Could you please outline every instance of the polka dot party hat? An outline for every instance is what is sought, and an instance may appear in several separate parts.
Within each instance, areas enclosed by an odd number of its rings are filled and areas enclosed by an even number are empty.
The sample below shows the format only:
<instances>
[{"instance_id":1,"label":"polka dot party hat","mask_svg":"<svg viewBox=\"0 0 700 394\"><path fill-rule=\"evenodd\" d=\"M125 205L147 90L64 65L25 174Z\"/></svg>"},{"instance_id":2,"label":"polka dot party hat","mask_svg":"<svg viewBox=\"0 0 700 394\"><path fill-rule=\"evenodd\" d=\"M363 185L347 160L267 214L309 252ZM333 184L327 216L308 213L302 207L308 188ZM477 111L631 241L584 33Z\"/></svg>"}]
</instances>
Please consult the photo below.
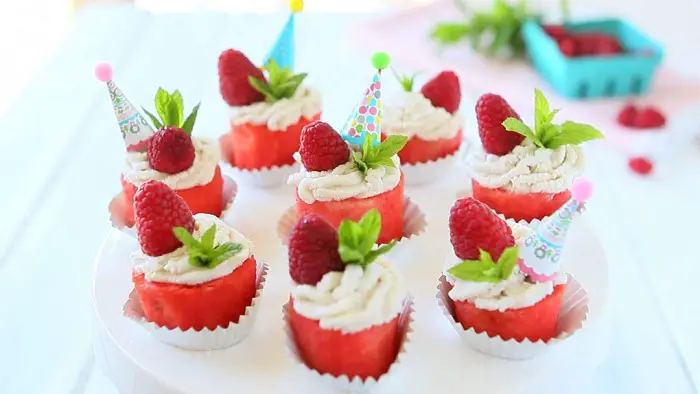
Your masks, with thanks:
<instances>
[{"instance_id":1,"label":"polka dot party hat","mask_svg":"<svg viewBox=\"0 0 700 394\"><path fill-rule=\"evenodd\" d=\"M543 220L534 232L526 238L520 250L520 258L518 262L520 269L536 281L541 282L552 280L561 271L561 255L568 231L571 225L574 214L582 210L586 201L591 197L593 189L591 182L584 179L577 179L572 187L572 198L552 215Z\"/></svg>"},{"instance_id":2,"label":"polka dot party hat","mask_svg":"<svg viewBox=\"0 0 700 394\"><path fill-rule=\"evenodd\" d=\"M365 91L361 99L352 112L342 129L341 134L345 140L353 144L360 145L364 142L365 138L371 138L374 144L378 143L380 139L381 129L382 105L382 87L381 74L382 70L388 68L390 61L389 55L383 52L377 52L372 57L372 64L377 70L370 85Z\"/></svg>"},{"instance_id":3,"label":"polka dot party hat","mask_svg":"<svg viewBox=\"0 0 700 394\"><path fill-rule=\"evenodd\" d=\"M116 85L112 79L113 73L111 65L104 63L96 65L95 74L98 80L106 83L116 117L126 146L128 151L145 151L147 148L147 140L155 132L146 120Z\"/></svg>"},{"instance_id":4,"label":"polka dot party hat","mask_svg":"<svg viewBox=\"0 0 700 394\"><path fill-rule=\"evenodd\" d=\"M291 71L294 71L295 49L295 15L303 10L303 0L290 0L289 5L291 13L274 45L266 57L263 63L266 66L272 59L281 68L287 68Z\"/></svg>"}]
</instances>

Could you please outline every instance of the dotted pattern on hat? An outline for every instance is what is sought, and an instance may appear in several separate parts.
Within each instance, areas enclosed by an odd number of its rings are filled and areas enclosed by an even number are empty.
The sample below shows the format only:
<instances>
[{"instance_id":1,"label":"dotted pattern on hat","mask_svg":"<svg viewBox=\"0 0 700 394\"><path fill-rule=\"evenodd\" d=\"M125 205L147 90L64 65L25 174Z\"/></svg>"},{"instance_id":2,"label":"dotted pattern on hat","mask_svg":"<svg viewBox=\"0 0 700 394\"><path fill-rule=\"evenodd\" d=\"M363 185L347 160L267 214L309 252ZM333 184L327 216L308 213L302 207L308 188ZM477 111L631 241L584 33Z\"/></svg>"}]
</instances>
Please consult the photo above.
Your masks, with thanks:
<instances>
[{"instance_id":1,"label":"dotted pattern on hat","mask_svg":"<svg viewBox=\"0 0 700 394\"><path fill-rule=\"evenodd\" d=\"M114 111L124 140L127 147L136 145L143 141L147 140L155 132L146 120L124 95L111 79L107 85Z\"/></svg>"},{"instance_id":2,"label":"dotted pattern on hat","mask_svg":"<svg viewBox=\"0 0 700 394\"><path fill-rule=\"evenodd\" d=\"M382 107L381 92L382 85L380 72L376 72L371 85L365 91L361 100L349 117L344 126L342 134L345 140L355 144L362 144L365 138L372 138L374 143L378 143L381 130Z\"/></svg>"}]
</instances>

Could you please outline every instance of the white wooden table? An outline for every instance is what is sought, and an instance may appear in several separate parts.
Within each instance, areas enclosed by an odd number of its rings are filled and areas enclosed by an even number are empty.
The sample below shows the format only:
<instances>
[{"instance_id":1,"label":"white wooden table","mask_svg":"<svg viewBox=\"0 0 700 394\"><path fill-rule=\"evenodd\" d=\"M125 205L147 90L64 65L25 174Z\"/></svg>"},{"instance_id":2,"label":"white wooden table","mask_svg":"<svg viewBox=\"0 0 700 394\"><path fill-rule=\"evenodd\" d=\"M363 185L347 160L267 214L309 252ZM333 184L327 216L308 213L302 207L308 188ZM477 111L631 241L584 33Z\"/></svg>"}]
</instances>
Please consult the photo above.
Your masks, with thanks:
<instances>
[{"instance_id":1,"label":"white wooden table","mask_svg":"<svg viewBox=\"0 0 700 394\"><path fill-rule=\"evenodd\" d=\"M239 47L256 60L262 58L284 20L285 15L230 15L210 13L153 16L122 6L86 9L79 15L75 30L55 59L36 78L1 123L0 162L3 190L0 194L0 206L5 207L0 232L0 392L15 394L112 393L116 392L94 367L91 344L91 290L92 260L109 227L106 204L118 190L123 148L104 86L93 79L93 66L100 61L113 62L116 82L133 102L149 105L157 86L182 90L187 106L203 101L196 131L199 135L218 136L226 129L226 109L218 94L217 57L223 48ZM626 168L625 159L599 143L588 150L588 174L597 184L598 195L587 214L603 242L611 267L614 328L612 354L582 393L656 394L660 393L695 394L700 383L700 339L696 336L699 319L695 282L700 276L700 265L692 247L700 214L694 203L700 199L700 154L690 146L651 179L636 178ZM367 15L308 14L299 21L298 68L310 71L309 81L325 93L325 119L335 124L342 122L369 77L368 60L354 58L344 33ZM476 92L465 99L465 108L472 106Z\"/></svg>"}]
</instances>

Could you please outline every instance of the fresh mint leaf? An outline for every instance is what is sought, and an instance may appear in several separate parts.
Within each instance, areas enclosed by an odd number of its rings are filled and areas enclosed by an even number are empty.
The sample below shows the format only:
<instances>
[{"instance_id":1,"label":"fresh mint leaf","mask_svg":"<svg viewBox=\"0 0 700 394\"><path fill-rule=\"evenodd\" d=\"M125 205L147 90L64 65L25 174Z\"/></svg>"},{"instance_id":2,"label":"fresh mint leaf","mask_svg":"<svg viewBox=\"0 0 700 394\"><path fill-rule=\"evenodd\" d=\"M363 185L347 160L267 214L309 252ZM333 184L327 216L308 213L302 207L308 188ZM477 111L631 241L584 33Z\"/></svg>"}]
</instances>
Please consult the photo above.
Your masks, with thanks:
<instances>
[{"instance_id":1,"label":"fresh mint leaf","mask_svg":"<svg viewBox=\"0 0 700 394\"><path fill-rule=\"evenodd\" d=\"M188 134L192 135L193 129L201 103L198 103L193 109L191 113L189 115L185 120L182 126L183 130L185 130Z\"/></svg>"},{"instance_id":2,"label":"fresh mint leaf","mask_svg":"<svg viewBox=\"0 0 700 394\"><path fill-rule=\"evenodd\" d=\"M383 141L377 146L377 152L375 160L380 160L390 158L395 155L404 148L408 141L408 138L404 136L394 135L390 135Z\"/></svg>"},{"instance_id":3,"label":"fresh mint leaf","mask_svg":"<svg viewBox=\"0 0 700 394\"><path fill-rule=\"evenodd\" d=\"M365 256L363 265L365 266L373 262L380 256L389 252L396 245L397 241L393 241L388 244L381 245L376 249L371 251Z\"/></svg>"},{"instance_id":4,"label":"fresh mint leaf","mask_svg":"<svg viewBox=\"0 0 700 394\"><path fill-rule=\"evenodd\" d=\"M357 167L363 174L367 172L368 171L368 167L366 163L364 162L362 157L360 153L353 151L352 150L351 154L353 161Z\"/></svg>"},{"instance_id":5,"label":"fresh mint leaf","mask_svg":"<svg viewBox=\"0 0 700 394\"><path fill-rule=\"evenodd\" d=\"M164 126L163 125L156 116L155 116L144 108L142 106L142 109L151 120L152 122L156 128L156 129L160 129Z\"/></svg>"},{"instance_id":6,"label":"fresh mint leaf","mask_svg":"<svg viewBox=\"0 0 700 394\"><path fill-rule=\"evenodd\" d=\"M549 102L543 94L539 89L535 89L535 133L539 136L540 131L541 127L550 122L547 119L550 113L550 106Z\"/></svg>"},{"instance_id":7,"label":"fresh mint leaf","mask_svg":"<svg viewBox=\"0 0 700 394\"><path fill-rule=\"evenodd\" d=\"M184 113L184 102L181 94L179 90L175 90L171 96L171 100L175 103L176 109L177 119L177 123L172 124L178 127L182 125Z\"/></svg>"},{"instance_id":8,"label":"fresh mint leaf","mask_svg":"<svg viewBox=\"0 0 700 394\"><path fill-rule=\"evenodd\" d=\"M537 146L544 147L533 131L524 123L520 120L516 118L510 117L505 120L502 124L506 130L522 135L527 138L534 142Z\"/></svg>"},{"instance_id":9,"label":"fresh mint leaf","mask_svg":"<svg viewBox=\"0 0 700 394\"><path fill-rule=\"evenodd\" d=\"M377 210L371 210L364 215L359 222L359 225L363 234L360 245L358 243L359 250L365 255L370 252L378 240L381 229L381 216Z\"/></svg>"},{"instance_id":10,"label":"fresh mint leaf","mask_svg":"<svg viewBox=\"0 0 700 394\"><path fill-rule=\"evenodd\" d=\"M232 257L239 253L243 248L241 244L233 243L225 243L221 245L214 249L213 253L208 256L209 259L208 268L214 268Z\"/></svg>"},{"instance_id":11,"label":"fresh mint leaf","mask_svg":"<svg viewBox=\"0 0 700 394\"><path fill-rule=\"evenodd\" d=\"M196 240L189 231L183 227L176 227L172 229L175 237L187 247L191 249L198 249L201 247L199 241Z\"/></svg>"},{"instance_id":12,"label":"fresh mint leaf","mask_svg":"<svg viewBox=\"0 0 700 394\"><path fill-rule=\"evenodd\" d=\"M551 140L561 133L561 126L549 123L550 124L545 125L542 130L538 138L542 143L544 147L548 147Z\"/></svg>"},{"instance_id":13,"label":"fresh mint leaf","mask_svg":"<svg viewBox=\"0 0 700 394\"><path fill-rule=\"evenodd\" d=\"M342 261L348 264L360 264L363 260L365 255L358 250L345 244L340 244L338 251Z\"/></svg>"},{"instance_id":14,"label":"fresh mint leaf","mask_svg":"<svg viewBox=\"0 0 700 394\"><path fill-rule=\"evenodd\" d=\"M214 250L214 243L216 232L216 225L211 225L213 226L209 227L201 237L200 242L203 250L207 252Z\"/></svg>"},{"instance_id":15,"label":"fresh mint leaf","mask_svg":"<svg viewBox=\"0 0 700 394\"><path fill-rule=\"evenodd\" d=\"M157 91L155 98L155 104L156 110L159 115L161 120L164 125L169 125L169 116L168 112L169 104L171 100L171 96L167 91L160 87Z\"/></svg>"},{"instance_id":16,"label":"fresh mint leaf","mask_svg":"<svg viewBox=\"0 0 700 394\"><path fill-rule=\"evenodd\" d=\"M431 34L431 38L444 45L455 44L462 40L470 34L470 27L464 23L439 23L434 29Z\"/></svg>"},{"instance_id":17,"label":"fresh mint leaf","mask_svg":"<svg viewBox=\"0 0 700 394\"><path fill-rule=\"evenodd\" d=\"M248 80L252 87L261 93L266 97L266 101L270 102L274 102L275 98L275 94L268 84L264 81L259 79L249 75Z\"/></svg>"},{"instance_id":18,"label":"fresh mint leaf","mask_svg":"<svg viewBox=\"0 0 700 394\"><path fill-rule=\"evenodd\" d=\"M182 118L182 114L178 112L178 105L175 100L171 98L170 101L168 101L166 109L168 118L164 119L164 123L168 126L172 126L179 127L181 126Z\"/></svg>"},{"instance_id":19,"label":"fresh mint leaf","mask_svg":"<svg viewBox=\"0 0 700 394\"><path fill-rule=\"evenodd\" d=\"M478 282L499 282L500 279L491 275L487 274L487 272L495 267L494 264L486 261L478 260L466 260L448 269L449 274L459 279L467 281Z\"/></svg>"},{"instance_id":20,"label":"fresh mint leaf","mask_svg":"<svg viewBox=\"0 0 700 394\"><path fill-rule=\"evenodd\" d=\"M516 265L518 261L519 255L519 249L516 245L512 247L509 247L504 250L498 260L497 264L496 264L499 269L499 275L502 280L506 279L510 276Z\"/></svg>"},{"instance_id":21,"label":"fresh mint leaf","mask_svg":"<svg viewBox=\"0 0 700 394\"><path fill-rule=\"evenodd\" d=\"M573 145L580 144L587 141L604 138L604 134L594 127L590 125L568 121L563 123L559 134L555 136L548 142L547 147L551 149L554 149L560 146L567 145Z\"/></svg>"}]
</instances>

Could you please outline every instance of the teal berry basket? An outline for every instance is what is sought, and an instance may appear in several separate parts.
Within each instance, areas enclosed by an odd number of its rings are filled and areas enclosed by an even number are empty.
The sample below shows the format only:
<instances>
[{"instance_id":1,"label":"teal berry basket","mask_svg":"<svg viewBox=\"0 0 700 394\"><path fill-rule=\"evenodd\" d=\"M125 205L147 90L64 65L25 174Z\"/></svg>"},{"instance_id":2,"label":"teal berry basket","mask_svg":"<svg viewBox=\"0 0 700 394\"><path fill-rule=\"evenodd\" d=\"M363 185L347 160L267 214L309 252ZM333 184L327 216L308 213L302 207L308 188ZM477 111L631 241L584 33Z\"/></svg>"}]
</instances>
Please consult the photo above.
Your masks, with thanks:
<instances>
[{"instance_id":1,"label":"teal berry basket","mask_svg":"<svg viewBox=\"0 0 700 394\"><path fill-rule=\"evenodd\" d=\"M587 56L570 58L561 53L557 44L542 28L539 22L533 20L527 21L523 27L523 34L529 58L537 72L562 96L574 99L638 96L648 91L653 81L654 74L663 57L663 47L645 35L626 21L618 19L603 19L591 21L569 23L563 24L567 30L575 32L600 32L616 36L626 53L608 56Z\"/></svg>"}]
</instances>

